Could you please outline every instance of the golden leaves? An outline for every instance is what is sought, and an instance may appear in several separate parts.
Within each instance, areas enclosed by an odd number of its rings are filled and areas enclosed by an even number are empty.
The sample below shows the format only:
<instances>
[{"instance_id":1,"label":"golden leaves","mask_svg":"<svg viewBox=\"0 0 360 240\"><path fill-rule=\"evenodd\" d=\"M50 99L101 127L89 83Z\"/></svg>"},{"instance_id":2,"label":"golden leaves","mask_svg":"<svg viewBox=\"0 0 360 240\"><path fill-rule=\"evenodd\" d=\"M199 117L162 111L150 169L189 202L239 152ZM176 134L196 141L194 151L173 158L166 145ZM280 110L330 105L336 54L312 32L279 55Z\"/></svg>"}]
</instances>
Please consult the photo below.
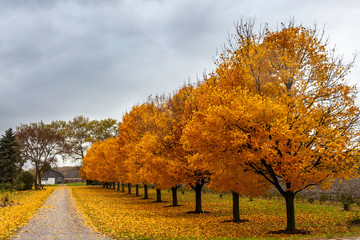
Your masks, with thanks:
<instances>
[{"instance_id":1,"label":"golden leaves","mask_svg":"<svg viewBox=\"0 0 360 240\"><path fill-rule=\"evenodd\" d=\"M355 104L356 88L347 85L344 79L352 64L346 66L329 51L316 30L290 24L274 31L264 27L264 32L254 33L252 27L245 25L238 28L237 43L219 57L216 70L197 85L187 85L175 92L171 97L158 99L136 106L123 117L123 122L119 127L119 138L121 153L116 160L117 164L105 167L107 160L100 151L94 166L90 167L87 161L84 166L97 180L108 181L127 181L135 184L152 182L161 189L184 183L189 184L208 181L212 177L211 188L255 195L268 190L267 184L273 184L284 197L287 190L294 194L314 185L323 185L328 188L333 178L346 178L357 174L359 149L359 133L358 129L360 110ZM289 229L293 229L296 225L291 225Z\"/></svg>"},{"instance_id":2,"label":"golden leaves","mask_svg":"<svg viewBox=\"0 0 360 240\"><path fill-rule=\"evenodd\" d=\"M195 90L199 105L199 110L185 128L182 140L187 150L195 151L202 156L204 166L215 166L223 172L229 172L227 162L237 160L238 166L251 170L273 179L279 179L284 183L290 183L290 191L299 191L311 184L321 185L328 178L345 178L356 173L357 165L354 156L359 153L358 134L354 126L358 124L360 111L354 103L356 87L347 86L342 81L348 70L340 61L334 60L332 55L327 52L326 47L318 37L315 30L289 24L275 31L265 29L264 34L256 35L239 27L238 40L237 48L220 57L216 72Z\"/></svg>"},{"instance_id":3,"label":"golden leaves","mask_svg":"<svg viewBox=\"0 0 360 240\"><path fill-rule=\"evenodd\" d=\"M15 192L13 198L14 203L10 206L4 207L0 207L0 239L6 239L10 237L14 232L27 223L27 222L35 213L41 206L49 195L53 192L54 188L47 188L46 190L38 191L29 191Z\"/></svg>"},{"instance_id":4,"label":"golden leaves","mask_svg":"<svg viewBox=\"0 0 360 240\"><path fill-rule=\"evenodd\" d=\"M109 181L119 181L118 175L116 171L119 157L121 153L120 152L120 146L121 142L116 138L108 138L103 141L95 142L92 147L88 150L86 155L83 161L83 165L81 169L82 172L85 172L86 177L88 180Z\"/></svg>"},{"instance_id":5,"label":"golden leaves","mask_svg":"<svg viewBox=\"0 0 360 240\"><path fill-rule=\"evenodd\" d=\"M187 191L183 194L178 194L183 206L177 207L166 207L170 202L154 203L151 199L147 201L104 188L96 187L73 187L72 191L74 197L82 211L99 230L119 239L127 238L134 239L144 238L163 239L176 239L239 238L290 237L286 235L272 235L268 232L281 229L286 224L285 207L280 199L266 199L256 198L251 201L246 197L240 198L240 206L241 218L250 222L242 223L222 222L232 218L231 207L231 194L226 194L221 198L216 193L207 193L203 195L204 203L204 209L211 212L207 214L189 214L185 212L193 210L194 193ZM341 211L341 206L332 206L303 203L298 200L296 213L298 228L313 232L309 237L320 237L324 234L346 234L360 233L358 228L349 228L345 222L352 217L352 212ZM163 191L163 200L170 200L171 192ZM150 188L149 193L150 198L155 197L155 191Z\"/></svg>"}]
</instances>

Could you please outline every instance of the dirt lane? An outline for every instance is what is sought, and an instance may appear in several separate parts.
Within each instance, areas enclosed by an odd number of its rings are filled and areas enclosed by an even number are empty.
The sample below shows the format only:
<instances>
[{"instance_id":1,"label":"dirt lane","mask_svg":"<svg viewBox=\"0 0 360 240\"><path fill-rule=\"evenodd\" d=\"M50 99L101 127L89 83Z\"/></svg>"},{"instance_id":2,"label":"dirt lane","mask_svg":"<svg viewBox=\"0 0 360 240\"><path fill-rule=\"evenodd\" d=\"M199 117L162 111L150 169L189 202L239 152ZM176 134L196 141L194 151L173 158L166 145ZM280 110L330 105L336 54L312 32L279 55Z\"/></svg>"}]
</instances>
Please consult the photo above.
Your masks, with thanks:
<instances>
[{"instance_id":1,"label":"dirt lane","mask_svg":"<svg viewBox=\"0 0 360 240\"><path fill-rule=\"evenodd\" d=\"M38 212L29 222L25 227L24 226L12 240L25 239L32 239L36 240L45 239L49 239L67 240L71 239L84 240L96 240L94 239L104 240L109 239L94 231L85 225L85 221L80 215L76 213L73 201L70 196L70 189L66 187L57 187Z\"/></svg>"}]
</instances>

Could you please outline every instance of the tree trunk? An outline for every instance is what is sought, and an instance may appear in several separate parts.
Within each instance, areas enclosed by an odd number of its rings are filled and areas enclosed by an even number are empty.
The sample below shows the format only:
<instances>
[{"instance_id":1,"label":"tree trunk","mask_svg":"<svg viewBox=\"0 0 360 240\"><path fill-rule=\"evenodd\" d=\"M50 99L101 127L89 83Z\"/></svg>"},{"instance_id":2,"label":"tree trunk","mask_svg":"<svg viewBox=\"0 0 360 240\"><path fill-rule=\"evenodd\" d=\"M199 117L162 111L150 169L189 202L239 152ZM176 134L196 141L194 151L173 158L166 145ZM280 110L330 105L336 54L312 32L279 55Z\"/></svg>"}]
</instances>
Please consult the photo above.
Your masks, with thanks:
<instances>
[{"instance_id":1,"label":"tree trunk","mask_svg":"<svg viewBox=\"0 0 360 240\"><path fill-rule=\"evenodd\" d=\"M136 186L136 196L139 196L139 184L134 185Z\"/></svg>"},{"instance_id":2,"label":"tree trunk","mask_svg":"<svg viewBox=\"0 0 360 240\"><path fill-rule=\"evenodd\" d=\"M38 180L39 186L42 190L41 178L41 174L39 170L38 175Z\"/></svg>"},{"instance_id":3,"label":"tree trunk","mask_svg":"<svg viewBox=\"0 0 360 240\"><path fill-rule=\"evenodd\" d=\"M115 182L112 183L113 189L114 191L115 189Z\"/></svg>"},{"instance_id":4,"label":"tree trunk","mask_svg":"<svg viewBox=\"0 0 360 240\"><path fill-rule=\"evenodd\" d=\"M125 184L124 183L120 184L123 186L121 186L122 188L121 192L123 192L124 194L125 190Z\"/></svg>"},{"instance_id":5,"label":"tree trunk","mask_svg":"<svg viewBox=\"0 0 360 240\"><path fill-rule=\"evenodd\" d=\"M34 181L35 186L35 190L39 189L38 188L38 171L36 166L35 171L35 183Z\"/></svg>"},{"instance_id":6,"label":"tree trunk","mask_svg":"<svg viewBox=\"0 0 360 240\"><path fill-rule=\"evenodd\" d=\"M233 206L233 221L235 222L240 221L239 203L239 194L233 191L232 190Z\"/></svg>"},{"instance_id":7,"label":"tree trunk","mask_svg":"<svg viewBox=\"0 0 360 240\"><path fill-rule=\"evenodd\" d=\"M295 225L295 214L294 199L295 195L293 191L286 191L284 195L283 195L285 199L286 203L287 221L287 226L286 230L290 231L294 231L296 230Z\"/></svg>"},{"instance_id":8,"label":"tree trunk","mask_svg":"<svg viewBox=\"0 0 360 240\"><path fill-rule=\"evenodd\" d=\"M156 202L162 202L161 197L161 189L156 188L158 189L156 189L156 194L157 198Z\"/></svg>"},{"instance_id":9,"label":"tree trunk","mask_svg":"<svg viewBox=\"0 0 360 240\"><path fill-rule=\"evenodd\" d=\"M173 206L178 206L177 191L178 187L173 187L171 188L172 194L172 198Z\"/></svg>"},{"instance_id":10,"label":"tree trunk","mask_svg":"<svg viewBox=\"0 0 360 240\"><path fill-rule=\"evenodd\" d=\"M105 186L105 183L102 184L105 189L106 184Z\"/></svg>"},{"instance_id":11,"label":"tree trunk","mask_svg":"<svg viewBox=\"0 0 360 240\"><path fill-rule=\"evenodd\" d=\"M195 213L201 213L203 212L202 208L201 199L201 194L202 188L204 184L200 184L198 183L194 186L196 187L191 187L195 190L196 196L196 202Z\"/></svg>"},{"instance_id":12,"label":"tree trunk","mask_svg":"<svg viewBox=\"0 0 360 240\"><path fill-rule=\"evenodd\" d=\"M144 199L148 199L148 188L147 184L144 184Z\"/></svg>"},{"instance_id":13,"label":"tree trunk","mask_svg":"<svg viewBox=\"0 0 360 240\"><path fill-rule=\"evenodd\" d=\"M36 165L35 168L36 173L35 174L35 189L37 190L41 188L41 174L39 165Z\"/></svg>"},{"instance_id":14,"label":"tree trunk","mask_svg":"<svg viewBox=\"0 0 360 240\"><path fill-rule=\"evenodd\" d=\"M121 183L117 182L117 191L120 191L120 184Z\"/></svg>"},{"instance_id":15,"label":"tree trunk","mask_svg":"<svg viewBox=\"0 0 360 240\"><path fill-rule=\"evenodd\" d=\"M128 194L131 194L131 183L128 183Z\"/></svg>"}]
</instances>

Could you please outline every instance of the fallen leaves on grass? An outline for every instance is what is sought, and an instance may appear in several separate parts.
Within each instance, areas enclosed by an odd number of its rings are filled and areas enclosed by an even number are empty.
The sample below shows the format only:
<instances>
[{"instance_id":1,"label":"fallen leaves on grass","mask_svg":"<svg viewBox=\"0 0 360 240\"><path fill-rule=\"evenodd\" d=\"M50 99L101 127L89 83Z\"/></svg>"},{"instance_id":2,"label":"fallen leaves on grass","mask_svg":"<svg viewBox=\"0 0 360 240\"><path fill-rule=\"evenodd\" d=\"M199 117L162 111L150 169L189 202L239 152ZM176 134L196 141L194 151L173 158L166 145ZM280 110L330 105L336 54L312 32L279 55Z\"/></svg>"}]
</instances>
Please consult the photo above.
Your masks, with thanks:
<instances>
[{"instance_id":1,"label":"fallen leaves on grass","mask_svg":"<svg viewBox=\"0 0 360 240\"><path fill-rule=\"evenodd\" d=\"M194 209L194 192L179 195L179 202L184 206L178 207L166 207L170 203L152 203L156 193L153 189L149 193L151 199L145 201L127 194L99 187L83 187L81 188L72 188L73 195L80 209L98 230L115 238L124 238L137 239L141 238L162 239L234 238L265 237L292 237L290 235L275 231L284 230L286 225L285 203L280 200L255 199L251 202L246 198L240 198L241 218L249 220L248 222L236 223L229 221L232 217L232 204L230 195L218 198L216 194L210 193L203 194L203 209L210 213L204 214L186 214ZM340 207L304 204L298 203L296 207L296 218L297 228L317 236L321 236L328 233L339 234L360 232L358 228L351 228L345 223L352 213L338 211ZM171 202L171 193L163 191L163 199Z\"/></svg>"},{"instance_id":2,"label":"fallen leaves on grass","mask_svg":"<svg viewBox=\"0 0 360 240\"><path fill-rule=\"evenodd\" d=\"M41 206L47 198L53 191L53 188L49 188L41 191L29 191L17 192L13 193L12 200L14 204L4 207L0 208L0 239L7 239L17 230L28 222L28 221L33 215Z\"/></svg>"}]
</instances>

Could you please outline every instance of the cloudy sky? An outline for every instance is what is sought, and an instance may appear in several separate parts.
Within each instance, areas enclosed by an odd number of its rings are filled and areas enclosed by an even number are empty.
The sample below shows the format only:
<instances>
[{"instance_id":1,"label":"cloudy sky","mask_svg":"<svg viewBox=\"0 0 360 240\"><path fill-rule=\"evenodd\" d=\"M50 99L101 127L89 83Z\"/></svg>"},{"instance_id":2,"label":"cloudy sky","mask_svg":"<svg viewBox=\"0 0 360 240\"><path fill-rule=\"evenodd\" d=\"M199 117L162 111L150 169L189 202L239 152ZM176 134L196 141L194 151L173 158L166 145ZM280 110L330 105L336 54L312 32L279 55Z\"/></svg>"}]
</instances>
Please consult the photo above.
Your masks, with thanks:
<instances>
[{"instance_id":1,"label":"cloudy sky","mask_svg":"<svg viewBox=\"0 0 360 240\"><path fill-rule=\"evenodd\" d=\"M302 0L280 0L276 1L232 0L128 0L108 1L98 0L56 1L0 0L0 134L10 127L14 128L21 123L27 123L41 121L48 122L59 119L69 120L78 115L85 115L93 119L114 118L121 120L123 114L135 104L144 101L149 94L171 93L189 79L194 82L198 76L213 69L213 59L226 41L228 33L234 33L234 23L242 19L256 19L257 23L268 22L272 28L293 16L297 23L307 26L318 25L325 28L332 44L336 44L339 53L350 59L353 53L360 49L360 1ZM359 60L350 76L352 82L358 84L360 79Z\"/></svg>"}]
</instances>

